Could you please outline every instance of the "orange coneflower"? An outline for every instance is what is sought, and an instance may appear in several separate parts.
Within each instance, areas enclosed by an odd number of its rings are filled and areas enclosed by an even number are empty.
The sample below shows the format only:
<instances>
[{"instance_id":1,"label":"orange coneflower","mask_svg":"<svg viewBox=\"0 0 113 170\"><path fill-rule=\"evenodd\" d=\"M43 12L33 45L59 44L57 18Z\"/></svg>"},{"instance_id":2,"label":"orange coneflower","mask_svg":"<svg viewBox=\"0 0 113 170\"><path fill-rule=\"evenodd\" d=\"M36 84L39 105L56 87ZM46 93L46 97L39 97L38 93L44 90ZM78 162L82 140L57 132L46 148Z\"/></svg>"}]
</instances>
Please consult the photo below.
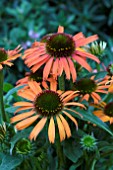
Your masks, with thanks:
<instances>
[{"instance_id":1,"label":"orange coneflower","mask_svg":"<svg viewBox=\"0 0 113 170\"><path fill-rule=\"evenodd\" d=\"M46 82L47 81L43 81L43 70L41 67L40 69L35 72L36 73L31 72L27 72L25 75L25 77L17 81L16 84L18 86L24 85L28 84L29 81L35 81L39 83L40 85L41 83L43 87L48 88L48 86Z\"/></svg>"},{"instance_id":2,"label":"orange coneflower","mask_svg":"<svg viewBox=\"0 0 113 170\"><path fill-rule=\"evenodd\" d=\"M28 82L28 84L27 88L19 90L19 96L20 96L30 101L26 102L22 101L21 102L17 102L13 105L16 107L19 106L15 113L20 112L18 111L23 111L25 112L24 113L17 115L12 118L11 119L11 123L13 123L19 121L21 121L15 125L16 129L21 130L26 128L30 126L33 122L37 121L36 125L32 131L29 136L30 140L34 139L35 140L37 136L46 124L47 120L49 121L48 132L49 141L54 144L55 136L55 122L57 122L58 128L59 129L60 141L62 141L66 138L66 134L69 138L71 135L71 131L67 121L66 120L64 116L66 116L73 121L77 128L78 128L78 124L76 120L71 114L72 113L67 113L70 111L76 114L80 114L74 110L70 108L67 107L70 106L79 106L85 108L84 105L79 103L70 101L72 98L73 100L74 94L78 92L77 91L75 92L71 91L67 91L63 92L64 91L57 90L57 85L55 80L54 80L50 82L50 89L48 89L42 90L38 83L34 81L32 81ZM31 111L26 112L25 113L26 109Z\"/></svg>"},{"instance_id":3,"label":"orange coneflower","mask_svg":"<svg viewBox=\"0 0 113 170\"><path fill-rule=\"evenodd\" d=\"M26 63L28 67L30 67L33 72L34 72L39 69L42 65L44 65L43 76L43 80L47 79L50 73L56 75L56 77L62 75L63 71L65 72L67 80L68 79L70 79L71 75L74 83L76 79L76 69L74 63L76 62L83 66L83 67L89 71L91 71L92 70L88 63L86 61L86 57L91 59L99 63L99 59L95 56L85 51L78 47L81 47L98 39L98 36L96 35L91 36L87 38L85 38L82 32L79 33L74 36L64 33L64 28L61 26L58 27L58 31L57 33L49 34L43 38L39 46L39 42L31 48L26 50L24 55L23 58L24 60L25 58L25 65Z\"/></svg>"},{"instance_id":4,"label":"orange coneflower","mask_svg":"<svg viewBox=\"0 0 113 170\"><path fill-rule=\"evenodd\" d=\"M83 78L75 82L74 85L75 90L79 90L79 92L80 93L76 94L82 97L81 100L85 100L88 101L90 97L92 97L94 101L94 103L98 103L101 99L100 95L97 93L106 93L107 95L108 91L104 90L110 87L108 86L110 85L106 85L104 84L108 81L105 79L104 78L101 82L98 78L98 80L94 80L94 78L95 76L90 77L92 78Z\"/></svg>"},{"instance_id":5,"label":"orange coneflower","mask_svg":"<svg viewBox=\"0 0 113 170\"><path fill-rule=\"evenodd\" d=\"M110 125L111 124L113 123L113 102L106 103L104 102L100 102L102 103L98 103L98 105L92 104L90 104L96 108L98 108L100 109L93 112L97 117L99 117L103 122L107 122L110 121Z\"/></svg>"},{"instance_id":6,"label":"orange coneflower","mask_svg":"<svg viewBox=\"0 0 113 170\"><path fill-rule=\"evenodd\" d=\"M0 48L0 70L4 67L1 65L6 65L11 66L14 64L10 62L16 59L22 55L19 53L21 50L22 49L20 45L18 46L13 50L8 50L7 52L4 48Z\"/></svg>"}]
</instances>

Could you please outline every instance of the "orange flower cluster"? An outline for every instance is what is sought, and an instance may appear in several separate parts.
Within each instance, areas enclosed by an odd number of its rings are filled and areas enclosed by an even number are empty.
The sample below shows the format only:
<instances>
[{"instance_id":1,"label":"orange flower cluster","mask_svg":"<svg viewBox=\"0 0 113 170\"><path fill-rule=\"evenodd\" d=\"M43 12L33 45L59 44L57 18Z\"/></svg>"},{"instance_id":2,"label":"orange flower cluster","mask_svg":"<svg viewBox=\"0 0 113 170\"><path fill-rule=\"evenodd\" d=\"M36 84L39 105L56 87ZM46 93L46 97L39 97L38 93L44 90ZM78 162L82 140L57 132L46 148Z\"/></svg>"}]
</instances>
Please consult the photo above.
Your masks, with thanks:
<instances>
[{"instance_id":1,"label":"orange flower cluster","mask_svg":"<svg viewBox=\"0 0 113 170\"><path fill-rule=\"evenodd\" d=\"M42 38L41 42L34 42L30 49L25 50L23 57L25 63L31 70L31 72L25 75L27 76L17 82L17 86L26 85L18 91L18 95L27 100L27 101L16 102L14 105L17 109L15 113L22 112L15 116L11 118L11 123L18 122L15 126L17 130L22 130L28 127L34 123L35 125L29 136L30 140L35 139L44 127L48 120L49 123L48 126L48 137L50 142L53 143L55 142L55 134L56 128L55 124L57 124L59 132L60 141L63 141L67 135L68 139L71 135L71 130L66 118L65 119L66 115L75 125L78 129L78 125L77 121L72 114L77 114L82 117L81 114L76 111L76 107L79 107L83 109L86 109L84 105L74 100L76 96L80 98L79 102L80 101L85 100L89 101L91 97L96 105L102 99L98 93L108 93L109 85L105 85L108 79L104 79L94 80L95 76L88 78L84 78L77 81L77 76L76 65L78 64L83 67L88 71L92 71L92 69L88 63L87 58L91 59L99 64L100 62L98 58L85 50L84 46L98 39L98 35L94 35L87 38L81 32L73 36L69 34L64 33L64 28L59 25L57 33L48 34ZM57 79L64 74L68 80L72 80L74 85L74 89L66 90L68 91L59 89L59 85ZM0 66L2 69L2 64L10 64L9 60L14 59L20 54L15 53L20 50L17 48L12 52L8 52L8 60L0 62ZM112 119L105 119L111 121L112 123ZM103 115L103 112L98 111ZM71 105L74 108L70 108Z\"/></svg>"}]
</instances>

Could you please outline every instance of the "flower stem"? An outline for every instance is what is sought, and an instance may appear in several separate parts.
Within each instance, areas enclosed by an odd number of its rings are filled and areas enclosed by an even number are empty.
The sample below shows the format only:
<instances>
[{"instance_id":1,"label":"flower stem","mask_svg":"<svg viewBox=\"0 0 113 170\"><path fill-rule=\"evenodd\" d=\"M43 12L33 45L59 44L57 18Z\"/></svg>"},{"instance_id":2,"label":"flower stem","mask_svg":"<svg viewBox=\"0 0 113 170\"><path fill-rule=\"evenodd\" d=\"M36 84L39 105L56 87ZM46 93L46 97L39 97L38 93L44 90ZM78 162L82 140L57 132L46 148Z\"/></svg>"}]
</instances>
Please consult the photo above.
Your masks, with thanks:
<instances>
[{"instance_id":1,"label":"flower stem","mask_svg":"<svg viewBox=\"0 0 113 170\"><path fill-rule=\"evenodd\" d=\"M6 116L4 108L3 95L3 83L4 79L3 70L4 69L0 70L0 124L3 124L3 121L6 121Z\"/></svg>"},{"instance_id":2,"label":"flower stem","mask_svg":"<svg viewBox=\"0 0 113 170\"><path fill-rule=\"evenodd\" d=\"M58 165L57 170L63 170L65 169L64 165L65 166L64 156L63 153L63 149L61 145L61 143L59 137L60 136L57 136L56 143L56 147L58 160Z\"/></svg>"},{"instance_id":3,"label":"flower stem","mask_svg":"<svg viewBox=\"0 0 113 170\"><path fill-rule=\"evenodd\" d=\"M58 78L59 90L65 91L65 82L64 73L61 73L63 74L59 77Z\"/></svg>"}]
</instances>

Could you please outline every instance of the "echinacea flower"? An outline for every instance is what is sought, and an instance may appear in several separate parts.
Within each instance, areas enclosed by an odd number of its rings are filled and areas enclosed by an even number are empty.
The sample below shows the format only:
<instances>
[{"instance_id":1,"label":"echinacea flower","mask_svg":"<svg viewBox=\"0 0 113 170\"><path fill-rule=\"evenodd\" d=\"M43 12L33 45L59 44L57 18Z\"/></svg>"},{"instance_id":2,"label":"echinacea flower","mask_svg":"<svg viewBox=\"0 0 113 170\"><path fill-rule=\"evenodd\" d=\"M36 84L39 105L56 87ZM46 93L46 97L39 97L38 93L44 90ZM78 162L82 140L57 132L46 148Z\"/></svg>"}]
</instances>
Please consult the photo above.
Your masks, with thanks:
<instances>
[{"instance_id":1,"label":"echinacea flower","mask_svg":"<svg viewBox=\"0 0 113 170\"><path fill-rule=\"evenodd\" d=\"M83 78L75 82L74 85L75 90L77 90L80 92L76 95L78 95L82 97L81 100L85 100L88 101L90 97L92 97L94 101L94 103L98 103L101 99L100 95L97 93L106 93L107 95L108 91L104 90L110 87L108 86L110 85L106 85L104 84L108 81L105 79L104 81L104 78L101 82L98 78L98 80L94 80L94 78L95 76L90 77L92 78Z\"/></svg>"},{"instance_id":2,"label":"echinacea flower","mask_svg":"<svg viewBox=\"0 0 113 170\"><path fill-rule=\"evenodd\" d=\"M61 26L58 27L58 32L56 33L49 34L43 38L43 40L39 43L40 42L36 43L39 45L35 46L35 45L29 49L26 50L24 55L23 58L24 60L25 58L25 64L34 72L39 69L43 64L44 66L43 74L43 78L45 81L48 77L50 73L57 76L61 76L64 70L67 79L70 79L72 75L72 79L74 83L75 81L77 76L76 73L76 69L74 64L77 62L78 63L83 67L89 71L91 71L92 70L89 64L87 63L86 58L89 58L97 62L98 63L100 62L98 58L92 54L91 54L87 52L81 48L79 47L83 47L83 46L92 42L98 39L98 36L96 35L91 36L87 38L84 36L82 32L79 33L73 36L69 34L64 33L64 28Z\"/></svg>"},{"instance_id":3,"label":"echinacea flower","mask_svg":"<svg viewBox=\"0 0 113 170\"><path fill-rule=\"evenodd\" d=\"M22 49L20 45L18 46L13 50L8 50L7 52L4 48L0 48L0 71L3 67L3 65L6 65L11 66L14 64L10 61L12 61L16 59L22 55L19 53Z\"/></svg>"},{"instance_id":4,"label":"echinacea flower","mask_svg":"<svg viewBox=\"0 0 113 170\"><path fill-rule=\"evenodd\" d=\"M97 144L96 139L93 135L94 134L90 135L87 134L85 135L81 138L80 143L82 146L83 150L89 151L93 151L97 148Z\"/></svg>"},{"instance_id":5,"label":"echinacea flower","mask_svg":"<svg viewBox=\"0 0 113 170\"><path fill-rule=\"evenodd\" d=\"M25 75L25 77L17 81L16 84L18 86L24 85L28 84L29 81L35 81L39 83L40 85L41 83L43 87L48 88L46 81L43 81L43 69L41 68L39 69L34 73L32 72L27 72Z\"/></svg>"},{"instance_id":6,"label":"echinacea flower","mask_svg":"<svg viewBox=\"0 0 113 170\"><path fill-rule=\"evenodd\" d=\"M98 110L94 111L93 114L97 116L99 118L104 122L106 122L110 121L110 125L111 124L113 123L113 102L105 103L106 102L103 102L99 103L97 105L93 104L90 104L96 108L98 108Z\"/></svg>"},{"instance_id":7,"label":"echinacea flower","mask_svg":"<svg viewBox=\"0 0 113 170\"><path fill-rule=\"evenodd\" d=\"M66 116L73 121L77 128L78 128L78 124L76 120L71 114L72 113L67 113L70 111L76 114L80 114L73 109L67 107L70 106L79 106L84 108L86 107L82 104L75 102L71 101L69 101L73 99L74 95L78 91L74 92L72 91L68 91L62 92L64 91L57 90L57 86L56 81L51 81L50 84L50 89L48 89L42 90L42 89L37 82L32 81L28 82L28 86L25 90L24 88L20 90L19 89L18 95L30 101L26 102L22 101L21 102L17 102L13 105L16 107L20 107L16 110L15 114L16 113L20 111L24 111L25 112L11 118L11 123L21 121L15 125L17 126L15 126L17 130L20 130L24 129L28 127L36 121L38 122L32 131L29 136L30 140L34 139L35 140L38 135L45 125L47 121L49 121L48 132L49 141L54 144L55 136L55 125L56 121L59 129L60 141L63 141L66 137L67 134L68 139L71 135L71 131L68 123L64 116Z\"/></svg>"}]
</instances>

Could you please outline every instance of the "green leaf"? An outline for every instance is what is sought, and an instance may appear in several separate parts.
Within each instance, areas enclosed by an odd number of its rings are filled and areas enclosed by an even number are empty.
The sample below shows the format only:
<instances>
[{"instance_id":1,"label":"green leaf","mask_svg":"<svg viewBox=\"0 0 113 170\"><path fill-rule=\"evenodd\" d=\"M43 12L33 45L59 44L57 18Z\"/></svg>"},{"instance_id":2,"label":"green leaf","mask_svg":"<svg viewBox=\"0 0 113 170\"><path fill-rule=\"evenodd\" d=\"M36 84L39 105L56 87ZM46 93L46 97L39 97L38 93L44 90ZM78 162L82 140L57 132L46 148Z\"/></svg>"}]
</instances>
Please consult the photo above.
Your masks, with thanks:
<instances>
[{"instance_id":1,"label":"green leaf","mask_svg":"<svg viewBox=\"0 0 113 170\"><path fill-rule=\"evenodd\" d=\"M73 162L76 163L78 160L82 155L83 154L80 144L76 143L73 142L72 139L68 139L70 140L66 140L63 145L64 145L63 149L65 156Z\"/></svg>"},{"instance_id":2,"label":"green leaf","mask_svg":"<svg viewBox=\"0 0 113 170\"><path fill-rule=\"evenodd\" d=\"M17 156L16 157L11 155L4 155L2 158L2 162L0 166L0 170L11 170L17 166L22 162L22 158L21 158Z\"/></svg>"},{"instance_id":3,"label":"green leaf","mask_svg":"<svg viewBox=\"0 0 113 170\"><path fill-rule=\"evenodd\" d=\"M75 110L80 113L83 117L84 118L82 118L76 114L75 114L71 112L72 115L79 118L80 119L85 120L83 121L88 121L94 124L95 124L106 131L111 135L113 136L113 134L109 127L106 125L108 124L106 124L99 119L98 117L91 113L91 112L78 109Z\"/></svg>"},{"instance_id":4,"label":"green leaf","mask_svg":"<svg viewBox=\"0 0 113 170\"><path fill-rule=\"evenodd\" d=\"M5 96L4 102L6 102L10 96L11 95L13 94L23 87L25 86L23 84L22 86L14 87L13 89L9 90L7 94Z\"/></svg>"},{"instance_id":5,"label":"green leaf","mask_svg":"<svg viewBox=\"0 0 113 170\"><path fill-rule=\"evenodd\" d=\"M3 91L6 92L7 92L13 88L13 85L9 83L4 83L3 87Z\"/></svg>"}]
</instances>

